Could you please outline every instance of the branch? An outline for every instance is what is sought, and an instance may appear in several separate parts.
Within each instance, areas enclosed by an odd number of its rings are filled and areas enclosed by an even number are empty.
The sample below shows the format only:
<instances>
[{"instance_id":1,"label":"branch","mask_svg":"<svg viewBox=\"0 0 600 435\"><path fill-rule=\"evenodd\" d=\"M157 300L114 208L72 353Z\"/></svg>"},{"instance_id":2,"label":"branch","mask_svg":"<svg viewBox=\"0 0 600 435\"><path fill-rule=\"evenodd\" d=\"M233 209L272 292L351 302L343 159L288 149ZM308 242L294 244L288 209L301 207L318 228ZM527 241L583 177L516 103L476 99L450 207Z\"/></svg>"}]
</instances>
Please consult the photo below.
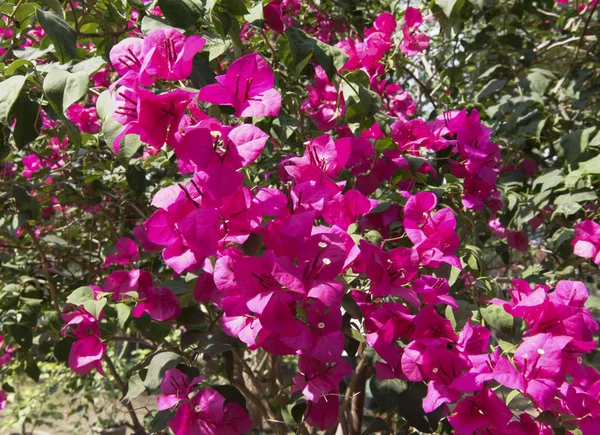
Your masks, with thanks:
<instances>
[{"instance_id":1,"label":"branch","mask_svg":"<svg viewBox=\"0 0 600 435\"><path fill-rule=\"evenodd\" d=\"M109 357L107 353L105 353L104 358L112 375L116 382L123 396L126 394L127 387L126 386L119 375L113 362ZM147 433L144 429L139 420L131 402L127 402L126 406L132 422L134 429L136 435L146 435Z\"/></svg>"},{"instance_id":2,"label":"branch","mask_svg":"<svg viewBox=\"0 0 600 435\"><path fill-rule=\"evenodd\" d=\"M34 246L38 252L43 271L46 276L47 283L52 301L53 308L56 312L60 310L59 306L58 293L56 287L52 281L47 260L44 252L42 247L34 233L29 225L26 222L23 226L23 229L30 237Z\"/></svg>"}]
</instances>

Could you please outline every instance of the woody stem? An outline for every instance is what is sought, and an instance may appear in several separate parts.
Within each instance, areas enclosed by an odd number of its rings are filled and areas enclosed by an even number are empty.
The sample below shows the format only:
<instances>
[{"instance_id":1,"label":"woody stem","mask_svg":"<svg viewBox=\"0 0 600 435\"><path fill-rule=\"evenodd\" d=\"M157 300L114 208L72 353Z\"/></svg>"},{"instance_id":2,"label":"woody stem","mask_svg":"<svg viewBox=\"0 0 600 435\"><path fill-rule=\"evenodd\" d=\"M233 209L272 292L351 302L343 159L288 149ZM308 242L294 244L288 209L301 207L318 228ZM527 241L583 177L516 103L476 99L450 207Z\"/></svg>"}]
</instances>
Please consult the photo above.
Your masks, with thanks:
<instances>
[{"instance_id":1,"label":"woody stem","mask_svg":"<svg viewBox=\"0 0 600 435\"><path fill-rule=\"evenodd\" d=\"M127 387L126 386L118 373L114 364L107 354L105 354L104 359L106 362L110 372L118 386L123 396L126 394ZM129 401L126 405L129 414L132 421L133 426L135 435L146 435L147 433L144 429L140 422L134 409L132 404Z\"/></svg>"}]
</instances>

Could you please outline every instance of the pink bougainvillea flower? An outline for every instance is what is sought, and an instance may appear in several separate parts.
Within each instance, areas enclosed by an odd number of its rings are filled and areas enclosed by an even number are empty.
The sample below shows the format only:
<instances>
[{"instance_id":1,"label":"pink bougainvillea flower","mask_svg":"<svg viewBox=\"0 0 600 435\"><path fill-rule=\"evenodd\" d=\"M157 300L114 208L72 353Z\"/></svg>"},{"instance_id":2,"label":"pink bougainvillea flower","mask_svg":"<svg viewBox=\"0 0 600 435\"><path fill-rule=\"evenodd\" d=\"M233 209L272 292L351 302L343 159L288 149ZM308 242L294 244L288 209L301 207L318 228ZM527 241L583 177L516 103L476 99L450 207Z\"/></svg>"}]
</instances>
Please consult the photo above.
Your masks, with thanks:
<instances>
[{"instance_id":1,"label":"pink bougainvillea flower","mask_svg":"<svg viewBox=\"0 0 600 435\"><path fill-rule=\"evenodd\" d=\"M472 434L479 429L485 427L487 431L495 433L503 433L507 425L512 418L513 414L503 401L491 389L487 388L482 391L461 401L453 411L452 415L447 418L450 423L456 430L456 433L461 435Z\"/></svg>"},{"instance_id":2,"label":"pink bougainvillea flower","mask_svg":"<svg viewBox=\"0 0 600 435\"><path fill-rule=\"evenodd\" d=\"M343 377L352 373L352 369L349 363L344 360L340 360L333 365L321 362L302 355L299 359L299 372L294 376L293 381L296 386L309 401L316 402L330 393L337 392L338 386Z\"/></svg>"},{"instance_id":3,"label":"pink bougainvillea flower","mask_svg":"<svg viewBox=\"0 0 600 435\"><path fill-rule=\"evenodd\" d=\"M144 86L150 86L156 79L173 80L183 80L188 78L192 70L192 61L195 54L202 50L206 40L198 36L192 36L188 38L178 30L170 27L161 27L154 30L144 38L127 38L117 44L111 49L110 56L111 62L118 74L122 77L117 83L128 85L134 85L138 83Z\"/></svg>"},{"instance_id":4,"label":"pink bougainvillea flower","mask_svg":"<svg viewBox=\"0 0 600 435\"><path fill-rule=\"evenodd\" d=\"M132 239L125 237L119 239L115 246L116 250L116 254L110 254L107 256L103 267L107 267L112 264L125 265L130 265L134 262L140 259L140 255L138 247Z\"/></svg>"},{"instance_id":5,"label":"pink bougainvillea flower","mask_svg":"<svg viewBox=\"0 0 600 435\"><path fill-rule=\"evenodd\" d=\"M186 38L185 35L178 30L170 27L161 27L154 30L143 39L143 46L142 55L144 59L142 66L142 70L149 76L156 79L175 80L182 80L186 79L190 76L192 69L192 61L195 54L202 50L207 40L199 36L191 36Z\"/></svg>"},{"instance_id":6,"label":"pink bougainvillea flower","mask_svg":"<svg viewBox=\"0 0 600 435\"><path fill-rule=\"evenodd\" d=\"M189 399L189 395L194 391L195 386L205 379L204 376L196 377L190 382L189 376L178 369L174 368L166 371L160 386L160 389L163 395L157 397L158 410L163 410L175 407L182 401Z\"/></svg>"},{"instance_id":7,"label":"pink bougainvillea flower","mask_svg":"<svg viewBox=\"0 0 600 435\"><path fill-rule=\"evenodd\" d=\"M572 245L574 248L574 254L584 258L591 258L595 264L600 265L600 225L597 223L590 220L585 220L575 226L574 239L573 237Z\"/></svg>"},{"instance_id":8,"label":"pink bougainvillea flower","mask_svg":"<svg viewBox=\"0 0 600 435\"><path fill-rule=\"evenodd\" d=\"M0 411L1 411L5 408L7 400L7 395L6 391L2 390L0 390Z\"/></svg>"},{"instance_id":9,"label":"pink bougainvillea flower","mask_svg":"<svg viewBox=\"0 0 600 435\"><path fill-rule=\"evenodd\" d=\"M194 96L193 92L180 89L158 95L145 88L130 89L123 86L118 89L113 115L116 121L126 126L117 136L113 144L116 152L118 152L121 139L127 134L139 134L141 140L158 149L162 147L166 140L171 144L175 143L175 134L185 111Z\"/></svg>"},{"instance_id":10,"label":"pink bougainvillea flower","mask_svg":"<svg viewBox=\"0 0 600 435\"><path fill-rule=\"evenodd\" d=\"M198 97L199 101L204 101L214 104L231 106L235 108L237 117L278 116L281 106L281 95L274 87L274 75L268 63L256 52L237 59L231 64L225 75L217 76L217 84L212 84L202 88Z\"/></svg>"},{"instance_id":11,"label":"pink bougainvillea flower","mask_svg":"<svg viewBox=\"0 0 600 435\"><path fill-rule=\"evenodd\" d=\"M82 132L87 133L94 134L99 132L101 128L101 124L94 106L86 107L76 103L71 105L67 111L67 117L77 125Z\"/></svg>"},{"instance_id":12,"label":"pink bougainvillea flower","mask_svg":"<svg viewBox=\"0 0 600 435\"><path fill-rule=\"evenodd\" d=\"M419 252L422 266L438 267L443 262L450 264L460 269L460 262L454 253L460 244L460 240L456 232L456 219L451 209L447 208L433 212L437 202L436 196L430 192L420 192L409 198L405 206L404 226L409 239L415 244L414 248Z\"/></svg>"},{"instance_id":13,"label":"pink bougainvillea flower","mask_svg":"<svg viewBox=\"0 0 600 435\"><path fill-rule=\"evenodd\" d=\"M222 421L224 414L223 408L225 403L225 398L219 394L216 390L210 389L205 389L198 392L191 400L187 401L180 405L175 416L169 422L169 426L176 435L196 434L217 434L217 424Z\"/></svg>"},{"instance_id":14,"label":"pink bougainvillea flower","mask_svg":"<svg viewBox=\"0 0 600 435\"><path fill-rule=\"evenodd\" d=\"M371 200L355 189L351 189L343 193L337 195L325 205L323 212L323 217L327 223L334 225L346 231L350 225L356 222L359 217L366 215L377 206L377 200Z\"/></svg>"},{"instance_id":15,"label":"pink bougainvillea flower","mask_svg":"<svg viewBox=\"0 0 600 435\"><path fill-rule=\"evenodd\" d=\"M103 376L105 376L101 362L107 349L107 344L102 342L98 337L92 335L78 340L72 344L68 361L70 369L74 372L80 375L84 375L95 369Z\"/></svg>"},{"instance_id":16,"label":"pink bougainvillea flower","mask_svg":"<svg viewBox=\"0 0 600 435\"><path fill-rule=\"evenodd\" d=\"M179 302L175 294L168 288L159 288L153 286L143 290L140 294L141 301L132 311L132 316L139 317L145 312L153 319L159 321L166 321L171 320L179 316L181 310Z\"/></svg>"},{"instance_id":17,"label":"pink bougainvillea flower","mask_svg":"<svg viewBox=\"0 0 600 435\"><path fill-rule=\"evenodd\" d=\"M281 6L282 0L274 0L266 4L263 8L263 13L265 20L270 28L279 33L284 32L286 28L286 25L283 20L283 11Z\"/></svg>"},{"instance_id":18,"label":"pink bougainvillea flower","mask_svg":"<svg viewBox=\"0 0 600 435\"><path fill-rule=\"evenodd\" d=\"M214 435L221 434L228 435L245 434L251 429L252 423L245 410L238 404L234 402L229 402L214 389L202 389L190 399L185 401L179 405L176 415L168 423L170 429L177 435L184 435L199 434Z\"/></svg>"},{"instance_id":19,"label":"pink bougainvillea flower","mask_svg":"<svg viewBox=\"0 0 600 435\"><path fill-rule=\"evenodd\" d=\"M25 167L23 174L27 180L31 179L33 174L41 169L41 164L40 160L38 156L34 154L30 154L25 156L24 156L22 160Z\"/></svg>"},{"instance_id":20,"label":"pink bougainvillea flower","mask_svg":"<svg viewBox=\"0 0 600 435\"><path fill-rule=\"evenodd\" d=\"M163 247L150 241L147 234L146 230L143 225L137 225L132 231L134 236L136 240L142 247L145 251L152 252L161 251Z\"/></svg>"},{"instance_id":21,"label":"pink bougainvillea flower","mask_svg":"<svg viewBox=\"0 0 600 435\"><path fill-rule=\"evenodd\" d=\"M143 52L143 39L139 38L126 38L111 48L110 55L111 64L121 77L126 77L132 82L136 81L141 71L143 59L142 50ZM152 84L152 80L149 76L140 80L140 83L146 85Z\"/></svg>"},{"instance_id":22,"label":"pink bougainvillea flower","mask_svg":"<svg viewBox=\"0 0 600 435\"><path fill-rule=\"evenodd\" d=\"M529 247L529 243L528 238L525 232L521 231L509 231L507 236L508 238L508 245L513 248L521 252L525 252Z\"/></svg>"},{"instance_id":23,"label":"pink bougainvillea flower","mask_svg":"<svg viewBox=\"0 0 600 435\"><path fill-rule=\"evenodd\" d=\"M444 278L436 278L436 277L424 275L413 281L412 286L413 290L418 294L424 304L446 304L457 310L458 306L455 299L449 295L450 287L448 281Z\"/></svg>"},{"instance_id":24,"label":"pink bougainvillea flower","mask_svg":"<svg viewBox=\"0 0 600 435\"><path fill-rule=\"evenodd\" d=\"M148 288L152 287L152 277L150 273L146 271L135 269L129 271L122 270L116 271L107 276L103 283L102 289L104 292L111 293L114 301L119 301L126 297L128 292L137 292L138 295L144 292Z\"/></svg>"},{"instance_id":25,"label":"pink bougainvillea flower","mask_svg":"<svg viewBox=\"0 0 600 435\"><path fill-rule=\"evenodd\" d=\"M419 264L419 257L416 250L409 248L396 248L389 251L385 252L380 248L362 239L360 243L361 255L360 263L354 268L366 273L367 277L371 280L370 291L374 297L379 297L391 295L399 296L403 298L408 302L415 306L420 306L420 302L414 291L403 286L410 283L414 279L418 272Z\"/></svg>"},{"instance_id":26,"label":"pink bougainvillea flower","mask_svg":"<svg viewBox=\"0 0 600 435\"><path fill-rule=\"evenodd\" d=\"M525 393L533 399L540 406L546 410L557 391L557 386L561 379L564 375L562 371L562 349L572 340L570 337L560 336L555 337L548 333L542 333L534 336L524 338L523 343L519 346L515 352L514 359L515 364L522 372L525 378L527 384Z\"/></svg>"},{"instance_id":27,"label":"pink bougainvillea flower","mask_svg":"<svg viewBox=\"0 0 600 435\"><path fill-rule=\"evenodd\" d=\"M405 14L405 24L402 28L404 38L399 48L408 56L411 56L423 51L429 46L430 38L426 35L416 32L423 22L422 13L417 8L408 7Z\"/></svg>"}]
</instances>

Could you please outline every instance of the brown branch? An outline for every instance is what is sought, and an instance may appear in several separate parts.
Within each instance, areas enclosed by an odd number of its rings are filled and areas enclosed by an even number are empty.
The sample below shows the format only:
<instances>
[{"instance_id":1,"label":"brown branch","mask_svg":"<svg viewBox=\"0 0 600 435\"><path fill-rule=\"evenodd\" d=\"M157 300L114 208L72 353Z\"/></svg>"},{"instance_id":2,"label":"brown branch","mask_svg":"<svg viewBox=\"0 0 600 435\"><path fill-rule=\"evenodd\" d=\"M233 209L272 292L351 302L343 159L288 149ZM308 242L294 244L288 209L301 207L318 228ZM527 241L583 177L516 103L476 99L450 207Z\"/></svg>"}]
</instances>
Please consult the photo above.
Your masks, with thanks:
<instances>
[{"instance_id":1,"label":"brown branch","mask_svg":"<svg viewBox=\"0 0 600 435\"><path fill-rule=\"evenodd\" d=\"M118 386L123 396L126 394L127 387L119 375L114 364L107 354L105 354L104 359L106 362L110 372ZM146 435L147 433L144 429L138 418L134 408L132 404L129 401L126 405L129 414L132 421L133 426L135 435Z\"/></svg>"},{"instance_id":2,"label":"brown branch","mask_svg":"<svg viewBox=\"0 0 600 435\"><path fill-rule=\"evenodd\" d=\"M53 308L55 311L59 311L59 305L58 294L57 289L52 281L47 260L44 252L42 247L30 226L26 222L23 226L23 230L29 235L35 248L38 252L38 253L44 274L46 275L47 283L52 301Z\"/></svg>"},{"instance_id":3,"label":"brown branch","mask_svg":"<svg viewBox=\"0 0 600 435\"><path fill-rule=\"evenodd\" d=\"M364 411L365 390L366 384L368 364L363 352L359 358L355 373L349 387L351 391L350 427L350 435L360 435L362 431L361 429Z\"/></svg>"}]
</instances>

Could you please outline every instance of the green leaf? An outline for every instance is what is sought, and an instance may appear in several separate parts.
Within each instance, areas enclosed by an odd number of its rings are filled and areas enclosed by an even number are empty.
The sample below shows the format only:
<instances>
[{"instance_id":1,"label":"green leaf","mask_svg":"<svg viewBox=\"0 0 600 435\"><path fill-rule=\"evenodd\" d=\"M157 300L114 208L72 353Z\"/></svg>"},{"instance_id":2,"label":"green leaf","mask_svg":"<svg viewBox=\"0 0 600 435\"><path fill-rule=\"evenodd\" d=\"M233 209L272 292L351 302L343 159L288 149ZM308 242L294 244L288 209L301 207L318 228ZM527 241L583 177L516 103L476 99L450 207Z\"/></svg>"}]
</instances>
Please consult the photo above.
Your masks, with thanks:
<instances>
[{"instance_id":1,"label":"green leaf","mask_svg":"<svg viewBox=\"0 0 600 435\"><path fill-rule=\"evenodd\" d=\"M22 59L17 59L11 63L6 69L4 72L4 77L9 77L13 75L20 68L27 65L27 69L34 69L34 66L32 62L28 60Z\"/></svg>"},{"instance_id":2,"label":"green leaf","mask_svg":"<svg viewBox=\"0 0 600 435\"><path fill-rule=\"evenodd\" d=\"M554 142L554 148L556 149L558 156L567 160L569 164L574 164L588 148L590 135L594 132L595 127L590 127L585 129L571 132L563 136L558 140Z\"/></svg>"},{"instance_id":3,"label":"green leaf","mask_svg":"<svg viewBox=\"0 0 600 435\"><path fill-rule=\"evenodd\" d=\"M158 4L168 22L174 26L186 29L192 27L204 14L204 6L201 0L158 0Z\"/></svg>"},{"instance_id":4,"label":"green leaf","mask_svg":"<svg viewBox=\"0 0 600 435\"><path fill-rule=\"evenodd\" d=\"M147 186L147 182L144 170L138 166L128 166L126 173L126 177L128 184L135 193L138 199L145 191Z\"/></svg>"},{"instance_id":5,"label":"green leaf","mask_svg":"<svg viewBox=\"0 0 600 435\"><path fill-rule=\"evenodd\" d=\"M113 110L114 104L114 100L109 90L104 90L98 97L96 101L96 110L98 114L99 119L104 123L107 117L111 116Z\"/></svg>"},{"instance_id":6,"label":"green leaf","mask_svg":"<svg viewBox=\"0 0 600 435\"><path fill-rule=\"evenodd\" d=\"M381 97L376 93L370 90L370 81L368 75L361 69L345 74L342 84L343 93L346 104L346 118L351 128L355 133L359 130L364 130L372 126L375 121L374 115L378 113L382 103Z\"/></svg>"},{"instance_id":7,"label":"green leaf","mask_svg":"<svg viewBox=\"0 0 600 435\"><path fill-rule=\"evenodd\" d=\"M20 94L22 88L26 80L25 76L17 75L19 76L13 76L0 82L0 123L10 127L10 124L8 120L9 115Z\"/></svg>"},{"instance_id":8,"label":"green leaf","mask_svg":"<svg viewBox=\"0 0 600 435\"><path fill-rule=\"evenodd\" d=\"M167 410L158 411L152 419L149 426L150 433L155 434L163 431L168 428L168 422L176 415L176 410L172 409L165 409Z\"/></svg>"},{"instance_id":9,"label":"green leaf","mask_svg":"<svg viewBox=\"0 0 600 435\"><path fill-rule=\"evenodd\" d=\"M373 375L369 383L370 389L377 403L379 410L383 412L389 412L397 409L400 396L401 393L406 390L407 386L406 382L398 379L391 379L380 381Z\"/></svg>"},{"instance_id":10,"label":"green leaf","mask_svg":"<svg viewBox=\"0 0 600 435\"><path fill-rule=\"evenodd\" d=\"M68 62L77 56L77 46L76 48L77 32L67 22L54 13L44 11L39 8L36 12L36 16L40 24L53 43L56 54L61 64Z\"/></svg>"},{"instance_id":11,"label":"green leaf","mask_svg":"<svg viewBox=\"0 0 600 435\"><path fill-rule=\"evenodd\" d=\"M600 297L594 295L590 295L585 303L585 307L589 309L591 313L595 316L600 316Z\"/></svg>"},{"instance_id":12,"label":"green leaf","mask_svg":"<svg viewBox=\"0 0 600 435\"><path fill-rule=\"evenodd\" d=\"M189 77L193 85L197 88L201 88L209 84L216 83L215 75L213 69L210 65L200 53L199 53L194 56L193 61L192 71Z\"/></svg>"},{"instance_id":13,"label":"green leaf","mask_svg":"<svg viewBox=\"0 0 600 435\"><path fill-rule=\"evenodd\" d=\"M15 324L10 327L10 333L14 340L20 345L23 350L27 350L32 347L33 339L33 333L31 327L19 324Z\"/></svg>"},{"instance_id":14,"label":"green leaf","mask_svg":"<svg viewBox=\"0 0 600 435\"><path fill-rule=\"evenodd\" d=\"M522 393L518 390L513 390L509 392L506 398L506 405L508 406L512 401L515 398Z\"/></svg>"},{"instance_id":15,"label":"green leaf","mask_svg":"<svg viewBox=\"0 0 600 435\"><path fill-rule=\"evenodd\" d=\"M128 381L128 385L127 394L122 398L122 403L126 404L146 391L144 386L144 382L141 378L139 373L135 373L130 377Z\"/></svg>"},{"instance_id":16,"label":"green leaf","mask_svg":"<svg viewBox=\"0 0 600 435\"><path fill-rule=\"evenodd\" d=\"M47 6L51 9L54 10L63 20L65 17L65 13L59 1L60 0L41 0L43 4Z\"/></svg>"},{"instance_id":17,"label":"green leaf","mask_svg":"<svg viewBox=\"0 0 600 435\"><path fill-rule=\"evenodd\" d=\"M40 106L37 102L32 101L24 95L20 95L13 107L13 113L16 119L16 124L14 128L13 134L15 142L18 148L22 148L26 145L38 138L41 130L42 120L40 113Z\"/></svg>"},{"instance_id":18,"label":"green leaf","mask_svg":"<svg viewBox=\"0 0 600 435\"><path fill-rule=\"evenodd\" d=\"M142 145L139 135L135 134L127 134L121 139L120 143L119 156L122 156L125 160L127 162L136 155L137 152Z\"/></svg>"},{"instance_id":19,"label":"green leaf","mask_svg":"<svg viewBox=\"0 0 600 435\"><path fill-rule=\"evenodd\" d=\"M435 4L437 4L442 10L446 16L446 17L450 18L454 9L456 4L459 3L459 6L456 7L456 12L458 12L464 2L459 2L459 0L435 0Z\"/></svg>"},{"instance_id":20,"label":"green leaf","mask_svg":"<svg viewBox=\"0 0 600 435\"><path fill-rule=\"evenodd\" d=\"M475 97L475 101L480 101L489 96L497 92L506 86L508 80L500 79L493 79L487 83L484 87Z\"/></svg>"},{"instance_id":21,"label":"green leaf","mask_svg":"<svg viewBox=\"0 0 600 435\"><path fill-rule=\"evenodd\" d=\"M579 169L582 175L587 174L591 174L595 175L600 174L600 155L597 156L587 161L583 162L579 164Z\"/></svg>"},{"instance_id":22,"label":"green leaf","mask_svg":"<svg viewBox=\"0 0 600 435\"><path fill-rule=\"evenodd\" d=\"M490 304L489 306L480 309L481 314L486 323L490 325L492 328L506 332L510 332L513 328L514 318L509 314L501 307L497 305Z\"/></svg>"},{"instance_id":23,"label":"green leaf","mask_svg":"<svg viewBox=\"0 0 600 435\"><path fill-rule=\"evenodd\" d=\"M262 25L264 18L264 8L261 0L255 2L254 6L250 8L244 18L249 24L258 25L258 26Z\"/></svg>"},{"instance_id":24,"label":"green leaf","mask_svg":"<svg viewBox=\"0 0 600 435\"><path fill-rule=\"evenodd\" d=\"M214 385L211 387L215 390L225 398L227 403L231 402L236 403L242 407L242 408L246 409L246 398L237 388L232 385Z\"/></svg>"},{"instance_id":25,"label":"green leaf","mask_svg":"<svg viewBox=\"0 0 600 435\"><path fill-rule=\"evenodd\" d=\"M54 355L59 362L67 362L72 344L74 342L74 338L68 337L62 339L55 344L53 351Z\"/></svg>"},{"instance_id":26,"label":"green leaf","mask_svg":"<svg viewBox=\"0 0 600 435\"><path fill-rule=\"evenodd\" d=\"M434 432L438 424L439 416L437 419L433 417L434 413L426 414L423 409L422 404L423 396L418 395L415 391L408 389L401 393L396 404L396 408L399 414L404 417L409 425L422 432L429 433Z\"/></svg>"},{"instance_id":27,"label":"green leaf","mask_svg":"<svg viewBox=\"0 0 600 435\"><path fill-rule=\"evenodd\" d=\"M565 178L561 170L559 169L553 169L536 178L533 183L533 188L535 188L539 185L541 185L541 192L543 192L557 186L563 182Z\"/></svg>"},{"instance_id":28,"label":"green leaf","mask_svg":"<svg viewBox=\"0 0 600 435\"><path fill-rule=\"evenodd\" d=\"M98 300L91 299L84 302L83 306L86 311L91 314L97 319L99 319L103 309L107 302L106 298L102 298Z\"/></svg>"},{"instance_id":29,"label":"green leaf","mask_svg":"<svg viewBox=\"0 0 600 435\"><path fill-rule=\"evenodd\" d=\"M335 75L347 61L348 57L342 50L324 43L321 41L309 35L302 30L289 25L285 31L288 38L291 52L296 63L303 62L310 54L314 55L317 62L325 71L331 81Z\"/></svg>"},{"instance_id":30,"label":"green leaf","mask_svg":"<svg viewBox=\"0 0 600 435\"><path fill-rule=\"evenodd\" d=\"M222 6L224 6L228 12L235 16L242 16L248 14L249 12L246 6L242 0L221 0L220 2Z\"/></svg>"},{"instance_id":31,"label":"green leaf","mask_svg":"<svg viewBox=\"0 0 600 435\"><path fill-rule=\"evenodd\" d=\"M165 20L158 17L145 15L142 19L141 30L144 35L147 35L156 29L166 27L171 27Z\"/></svg>"},{"instance_id":32,"label":"green leaf","mask_svg":"<svg viewBox=\"0 0 600 435\"><path fill-rule=\"evenodd\" d=\"M36 361L30 360L29 360L26 365L25 371L28 376L33 380L38 383L41 372L39 367L38 366Z\"/></svg>"},{"instance_id":33,"label":"green leaf","mask_svg":"<svg viewBox=\"0 0 600 435\"><path fill-rule=\"evenodd\" d=\"M527 77L531 91L536 92L541 95L543 95L547 89L551 81L548 75L538 70L535 70L528 74Z\"/></svg>"},{"instance_id":34,"label":"green leaf","mask_svg":"<svg viewBox=\"0 0 600 435\"><path fill-rule=\"evenodd\" d=\"M355 299L349 294L344 294L342 301L342 306L347 313L351 315L355 319L362 320L362 313Z\"/></svg>"},{"instance_id":35,"label":"green leaf","mask_svg":"<svg viewBox=\"0 0 600 435\"><path fill-rule=\"evenodd\" d=\"M201 333L191 330L186 338L182 337L182 348L184 349L192 345L196 344L195 350L199 353L210 355L213 355L237 349L239 346L239 342L234 338L229 336L221 331Z\"/></svg>"},{"instance_id":36,"label":"green leaf","mask_svg":"<svg viewBox=\"0 0 600 435\"><path fill-rule=\"evenodd\" d=\"M85 60L76 64L71 68L71 72L76 73L80 72L84 73L88 75L88 77L97 72L101 68L105 66L107 62L103 58L99 56L95 56Z\"/></svg>"},{"instance_id":37,"label":"green leaf","mask_svg":"<svg viewBox=\"0 0 600 435\"><path fill-rule=\"evenodd\" d=\"M118 303L117 305L116 303L117 317L118 323L121 329L125 330L128 319L129 320L131 313L131 308L129 305L122 303Z\"/></svg>"},{"instance_id":38,"label":"green leaf","mask_svg":"<svg viewBox=\"0 0 600 435\"><path fill-rule=\"evenodd\" d=\"M175 367L181 359L179 355L173 352L163 352L154 356L150 362L144 383L145 388L152 391L159 388L165 373L168 370Z\"/></svg>"},{"instance_id":39,"label":"green leaf","mask_svg":"<svg viewBox=\"0 0 600 435\"><path fill-rule=\"evenodd\" d=\"M48 100L55 111L60 114L64 114L71 105L81 99L87 94L89 85L89 75L84 72L71 73L64 70L55 69L47 75L43 83L43 88Z\"/></svg>"},{"instance_id":40,"label":"green leaf","mask_svg":"<svg viewBox=\"0 0 600 435\"><path fill-rule=\"evenodd\" d=\"M205 316L198 306L189 306L182 308L181 313L177 318L177 322L182 325L185 326L186 330L201 329L202 326L205 319Z\"/></svg>"},{"instance_id":41,"label":"green leaf","mask_svg":"<svg viewBox=\"0 0 600 435\"><path fill-rule=\"evenodd\" d=\"M93 300L94 294L93 290L90 287L84 286L73 291L67 298L67 302L77 306L83 305L86 301Z\"/></svg>"}]
</instances>

